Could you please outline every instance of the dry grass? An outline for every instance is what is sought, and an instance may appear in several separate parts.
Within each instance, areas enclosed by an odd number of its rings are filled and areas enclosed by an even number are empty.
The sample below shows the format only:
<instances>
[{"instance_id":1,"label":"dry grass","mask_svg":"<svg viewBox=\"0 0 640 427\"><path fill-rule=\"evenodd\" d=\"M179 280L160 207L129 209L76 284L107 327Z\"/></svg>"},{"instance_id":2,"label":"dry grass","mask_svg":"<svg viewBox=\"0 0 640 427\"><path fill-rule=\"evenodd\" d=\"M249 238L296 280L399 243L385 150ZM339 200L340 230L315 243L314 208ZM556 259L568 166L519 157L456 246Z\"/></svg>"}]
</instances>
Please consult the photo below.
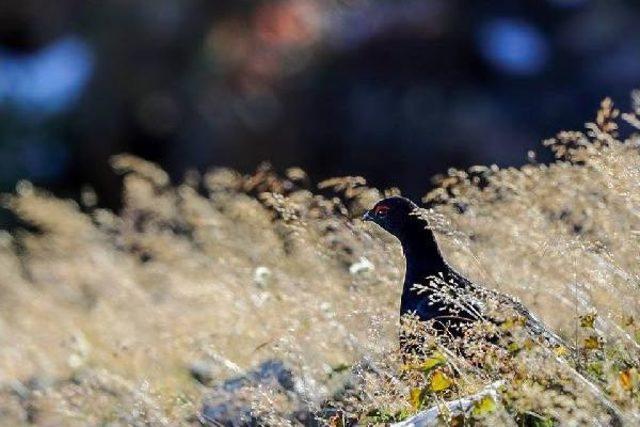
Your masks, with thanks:
<instances>
[{"instance_id":1,"label":"dry grass","mask_svg":"<svg viewBox=\"0 0 640 427\"><path fill-rule=\"evenodd\" d=\"M505 380L500 402L488 402L473 415L488 424L606 421L608 416L592 393L569 372L574 365L632 419L639 413L640 301L639 253L640 223L640 137L617 140L617 113L607 101L585 133L564 133L547 142L559 157L553 165L530 164L519 169L475 168L469 171L450 171L428 198L439 202L436 211L428 214L449 259L456 267L490 287L515 295L581 351L579 359L565 364L515 330L514 345L507 350L483 349L484 366L471 366L433 340L428 341L438 362L432 367L402 365L397 353L397 316L402 270L400 247L380 230L354 219L382 195L359 178L341 178L322 183L320 192L311 189L303 172L293 168L282 178L263 167L250 177L220 169L201 177L192 172L181 185L171 186L165 173L153 165L129 156L114 158L114 168L124 175L124 208L118 215L95 207L89 191L82 206L21 183L5 204L34 229L0 236L0 423L5 424L75 425L132 424L172 425L192 423L207 389L188 374L194 362L207 367L210 383L216 383L269 358L280 359L294 369L304 405L314 410L330 404L343 410L326 422L337 424L350 418L382 423L403 418L425 406L474 392L496 379ZM293 401L259 389L252 397L252 406L275 425L293 422L286 414ZM369 367L358 372L355 389L336 397L351 367L364 359ZM638 126L638 118L631 112L622 118Z\"/></svg>"}]
</instances>

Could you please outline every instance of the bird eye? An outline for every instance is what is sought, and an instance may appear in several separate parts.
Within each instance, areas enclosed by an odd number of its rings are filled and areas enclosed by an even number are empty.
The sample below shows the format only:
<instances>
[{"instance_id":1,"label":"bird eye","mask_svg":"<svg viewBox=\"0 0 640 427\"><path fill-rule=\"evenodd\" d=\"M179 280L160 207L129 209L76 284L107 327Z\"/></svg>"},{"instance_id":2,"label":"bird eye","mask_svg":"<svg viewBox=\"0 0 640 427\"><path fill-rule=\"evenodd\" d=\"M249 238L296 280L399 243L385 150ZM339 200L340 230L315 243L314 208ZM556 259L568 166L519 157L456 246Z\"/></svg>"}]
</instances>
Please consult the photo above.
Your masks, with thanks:
<instances>
[{"instance_id":1,"label":"bird eye","mask_svg":"<svg viewBox=\"0 0 640 427\"><path fill-rule=\"evenodd\" d=\"M381 206L377 206L374 210L374 212L378 217L382 217L386 216L390 208L388 206L382 205Z\"/></svg>"}]
</instances>

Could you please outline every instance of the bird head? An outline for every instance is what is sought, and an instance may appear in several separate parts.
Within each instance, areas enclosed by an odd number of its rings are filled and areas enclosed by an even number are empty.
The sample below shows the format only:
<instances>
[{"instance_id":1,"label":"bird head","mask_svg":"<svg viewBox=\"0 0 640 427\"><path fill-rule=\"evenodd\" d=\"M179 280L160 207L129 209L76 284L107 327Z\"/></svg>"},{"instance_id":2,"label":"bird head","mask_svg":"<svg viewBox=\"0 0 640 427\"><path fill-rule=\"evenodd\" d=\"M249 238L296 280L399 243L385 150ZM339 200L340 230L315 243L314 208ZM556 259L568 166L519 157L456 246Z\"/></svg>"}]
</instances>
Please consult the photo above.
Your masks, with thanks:
<instances>
[{"instance_id":1,"label":"bird head","mask_svg":"<svg viewBox=\"0 0 640 427\"><path fill-rule=\"evenodd\" d=\"M410 215L418 206L410 200L404 197L394 196L382 200L376 203L374 207L365 213L362 218L365 221L371 221L375 223L391 234L401 239L411 223L416 221L416 218Z\"/></svg>"}]
</instances>

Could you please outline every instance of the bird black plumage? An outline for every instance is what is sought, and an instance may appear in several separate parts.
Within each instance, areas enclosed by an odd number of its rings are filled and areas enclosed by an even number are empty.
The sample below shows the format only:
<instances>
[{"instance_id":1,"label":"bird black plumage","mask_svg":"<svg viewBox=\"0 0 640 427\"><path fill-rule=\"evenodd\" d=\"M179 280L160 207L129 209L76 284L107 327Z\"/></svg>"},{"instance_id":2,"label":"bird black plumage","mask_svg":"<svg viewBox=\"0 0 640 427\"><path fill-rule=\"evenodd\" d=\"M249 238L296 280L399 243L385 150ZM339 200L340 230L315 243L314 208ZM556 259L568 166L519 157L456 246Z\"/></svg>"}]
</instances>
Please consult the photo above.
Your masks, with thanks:
<instances>
[{"instance_id":1,"label":"bird black plumage","mask_svg":"<svg viewBox=\"0 0 640 427\"><path fill-rule=\"evenodd\" d=\"M406 269L401 300L400 312L401 316L409 315L417 317L420 321L431 322L438 334L449 334L456 338L465 337L466 327L485 320L503 327L506 318L488 310L483 300L497 302L499 306L498 311L511 311L524 321L524 326L531 337L544 342L545 346L567 349L575 358L576 352L537 318L519 301L512 297L486 288L470 281L450 267L441 255L437 242L424 220L417 216L418 206L409 199L401 197L390 197L380 201L370 210L364 214L363 220L372 221L394 236L400 241L406 260ZM565 365L567 373L571 375L576 382L583 384L590 393L605 407L612 418L612 425L632 425L627 415L588 379L569 365ZM421 356L420 337L405 336L400 332L401 347L404 354ZM489 337L493 344L499 342ZM464 347L461 354L466 355Z\"/></svg>"},{"instance_id":2,"label":"bird black plumage","mask_svg":"<svg viewBox=\"0 0 640 427\"><path fill-rule=\"evenodd\" d=\"M406 261L406 269L400 307L400 316L409 315L415 316L422 321L431 321L434 329L439 333L446 333L456 337L462 336L465 327L474 322L487 321L500 325L505 319L498 319L486 310L485 301L491 300L514 311L524 321L524 325L533 336L541 338L549 345L568 347L559 336L550 330L520 302L514 298L483 287L467 279L452 269L442 257L436 240L424 220L415 215L419 207L409 199L402 197L390 197L380 201L362 217L364 221L372 221L397 238L401 244Z\"/></svg>"}]
</instances>

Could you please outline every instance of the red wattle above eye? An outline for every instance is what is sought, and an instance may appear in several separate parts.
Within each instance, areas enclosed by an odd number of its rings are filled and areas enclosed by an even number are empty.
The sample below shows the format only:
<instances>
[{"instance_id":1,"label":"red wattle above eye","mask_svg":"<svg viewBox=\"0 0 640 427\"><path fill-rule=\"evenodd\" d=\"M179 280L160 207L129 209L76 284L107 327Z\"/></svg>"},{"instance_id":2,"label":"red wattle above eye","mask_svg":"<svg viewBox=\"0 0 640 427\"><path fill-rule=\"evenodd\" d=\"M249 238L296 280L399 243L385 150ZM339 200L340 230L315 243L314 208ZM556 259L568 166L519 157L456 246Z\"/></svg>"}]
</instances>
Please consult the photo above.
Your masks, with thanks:
<instances>
[{"instance_id":1,"label":"red wattle above eye","mask_svg":"<svg viewBox=\"0 0 640 427\"><path fill-rule=\"evenodd\" d=\"M383 206L378 206L374 209L374 213L377 215L382 215L386 214L389 210L389 207L387 206L381 205Z\"/></svg>"}]
</instances>

